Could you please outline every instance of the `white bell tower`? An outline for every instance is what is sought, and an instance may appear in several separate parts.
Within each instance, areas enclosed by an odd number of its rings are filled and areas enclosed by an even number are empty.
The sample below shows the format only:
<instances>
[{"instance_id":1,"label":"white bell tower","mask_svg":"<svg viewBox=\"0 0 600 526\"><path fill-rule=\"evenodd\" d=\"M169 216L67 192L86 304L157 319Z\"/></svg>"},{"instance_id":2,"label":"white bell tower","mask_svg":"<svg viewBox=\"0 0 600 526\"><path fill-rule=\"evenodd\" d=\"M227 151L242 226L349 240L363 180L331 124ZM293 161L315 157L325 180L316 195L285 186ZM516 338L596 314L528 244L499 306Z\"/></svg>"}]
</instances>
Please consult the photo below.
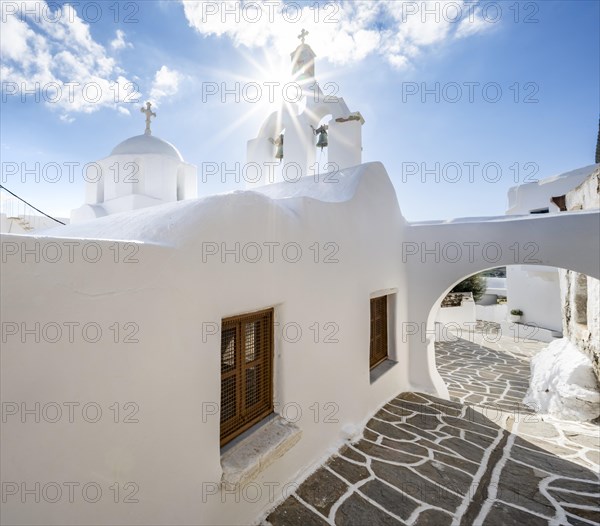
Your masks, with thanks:
<instances>
[{"instance_id":1,"label":"white bell tower","mask_svg":"<svg viewBox=\"0 0 600 526\"><path fill-rule=\"evenodd\" d=\"M301 177L311 176L317 178L318 171L316 137L315 131L323 124L326 132L328 163L337 170L362 164L362 126L365 121L359 112L351 113L343 98L325 95L315 79L315 54L311 47L305 43L305 38L308 33L303 29L298 37L302 42L291 55L293 79L302 95L299 101L284 102L279 110L272 113L265 120L256 138L249 141L247 147L247 163L257 165L261 177L259 181L248 183L249 187L277 182L295 182ZM327 118L331 118L328 123L324 124ZM279 161L280 166L272 166Z\"/></svg>"}]
</instances>

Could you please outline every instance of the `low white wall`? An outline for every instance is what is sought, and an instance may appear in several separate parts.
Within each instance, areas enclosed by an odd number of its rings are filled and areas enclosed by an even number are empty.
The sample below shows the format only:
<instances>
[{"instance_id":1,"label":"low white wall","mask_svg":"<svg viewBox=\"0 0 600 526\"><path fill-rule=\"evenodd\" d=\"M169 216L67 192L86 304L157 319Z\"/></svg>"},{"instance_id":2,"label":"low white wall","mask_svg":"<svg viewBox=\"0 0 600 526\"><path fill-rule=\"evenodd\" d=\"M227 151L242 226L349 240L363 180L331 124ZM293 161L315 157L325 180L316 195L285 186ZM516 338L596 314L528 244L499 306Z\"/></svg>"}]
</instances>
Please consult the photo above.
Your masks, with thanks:
<instances>
[{"instance_id":1,"label":"low white wall","mask_svg":"<svg viewBox=\"0 0 600 526\"><path fill-rule=\"evenodd\" d=\"M436 341L456 341L455 331L464 331L469 332L474 330L476 322L476 306L470 293L469 296L463 297L461 306L440 307L437 313L435 327L435 335Z\"/></svg>"},{"instance_id":2,"label":"low white wall","mask_svg":"<svg viewBox=\"0 0 600 526\"><path fill-rule=\"evenodd\" d=\"M444 307L440 308L438 313L437 322L443 324L448 324L452 323L461 325L474 323L476 320L476 314L475 303L471 301L464 301L462 305L457 307Z\"/></svg>"},{"instance_id":3,"label":"low white wall","mask_svg":"<svg viewBox=\"0 0 600 526\"><path fill-rule=\"evenodd\" d=\"M476 319L491 322L500 323L506 320L508 313L508 308L507 304L483 305L476 304Z\"/></svg>"},{"instance_id":4,"label":"low white wall","mask_svg":"<svg viewBox=\"0 0 600 526\"><path fill-rule=\"evenodd\" d=\"M519 309L523 311L521 322L556 331L562 331L562 320L559 272L557 268L542 266L525 266L516 265L507 267L507 275L508 291L507 302L509 311L515 309Z\"/></svg>"}]
</instances>

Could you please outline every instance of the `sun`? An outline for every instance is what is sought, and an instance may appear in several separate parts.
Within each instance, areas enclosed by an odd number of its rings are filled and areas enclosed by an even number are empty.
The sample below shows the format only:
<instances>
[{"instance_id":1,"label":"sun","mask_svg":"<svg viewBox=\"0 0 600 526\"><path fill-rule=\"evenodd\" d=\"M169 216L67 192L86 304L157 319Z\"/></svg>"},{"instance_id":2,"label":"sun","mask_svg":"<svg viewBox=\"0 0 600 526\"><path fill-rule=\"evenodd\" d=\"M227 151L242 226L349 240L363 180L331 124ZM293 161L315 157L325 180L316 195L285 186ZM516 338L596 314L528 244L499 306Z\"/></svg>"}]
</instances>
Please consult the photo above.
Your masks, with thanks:
<instances>
[{"instance_id":1,"label":"sun","mask_svg":"<svg viewBox=\"0 0 600 526\"><path fill-rule=\"evenodd\" d=\"M292 74L291 54L274 53L272 48L265 47L260 49L238 49L242 64L238 71L214 69L210 71L224 80L228 90L235 90L236 96L240 104L240 110L235 119L227 126L219 130L211 139L216 142L228 140L244 125L250 120L257 120L257 128L266 117L275 112L279 112L279 119L284 112L293 114L303 112L309 97L330 95L332 91L328 78L333 78L333 72L320 74L324 83L322 92L316 79L308 85ZM333 91L337 92L338 88L334 86Z\"/></svg>"}]
</instances>

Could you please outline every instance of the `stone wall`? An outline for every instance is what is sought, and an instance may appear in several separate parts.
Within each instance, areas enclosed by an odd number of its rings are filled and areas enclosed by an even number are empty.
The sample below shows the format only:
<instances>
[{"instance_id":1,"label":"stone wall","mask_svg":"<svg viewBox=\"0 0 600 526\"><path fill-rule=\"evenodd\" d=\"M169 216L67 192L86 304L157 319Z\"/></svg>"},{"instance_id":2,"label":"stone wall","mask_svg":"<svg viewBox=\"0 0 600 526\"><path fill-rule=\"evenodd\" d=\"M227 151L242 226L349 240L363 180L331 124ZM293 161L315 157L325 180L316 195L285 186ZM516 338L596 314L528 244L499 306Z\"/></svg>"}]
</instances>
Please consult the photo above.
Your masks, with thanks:
<instances>
[{"instance_id":1,"label":"stone wall","mask_svg":"<svg viewBox=\"0 0 600 526\"><path fill-rule=\"evenodd\" d=\"M596 376L600 384L600 281L583 274L567 270L561 270L561 289L563 317L563 334L591 358ZM566 194L566 207L568 211L595 209L600 208L600 168L597 168L584 182Z\"/></svg>"}]
</instances>

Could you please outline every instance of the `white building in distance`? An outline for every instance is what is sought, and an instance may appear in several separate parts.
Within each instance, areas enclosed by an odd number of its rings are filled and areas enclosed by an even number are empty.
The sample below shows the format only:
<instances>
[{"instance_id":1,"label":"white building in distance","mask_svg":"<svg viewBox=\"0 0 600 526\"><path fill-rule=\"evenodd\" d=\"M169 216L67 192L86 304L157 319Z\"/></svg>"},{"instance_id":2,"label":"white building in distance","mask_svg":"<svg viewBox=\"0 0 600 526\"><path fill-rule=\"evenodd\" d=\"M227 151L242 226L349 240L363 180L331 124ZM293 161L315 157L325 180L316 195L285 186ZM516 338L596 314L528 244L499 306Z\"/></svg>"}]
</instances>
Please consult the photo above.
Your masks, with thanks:
<instances>
[{"instance_id":1,"label":"white building in distance","mask_svg":"<svg viewBox=\"0 0 600 526\"><path fill-rule=\"evenodd\" d=\"M548 341L553 337L561 337L563 329L563 319L559 269L554 267L514 265L507 267L507 295L508 311L518 309L523 311L522 322L538 327L537 335L529 335L533 338L539 337ZM552 177L514 187L509 190L508 196L509 202L508 215L551 215L563 213L566 209L565 202L565 195L584 181L597 169L597 165L592 165ZM531 255L534 260L537 247L534 239L526 249ZM564 239L557 237L554 242L560 247Z\"/></svg>"}]
</instances>

